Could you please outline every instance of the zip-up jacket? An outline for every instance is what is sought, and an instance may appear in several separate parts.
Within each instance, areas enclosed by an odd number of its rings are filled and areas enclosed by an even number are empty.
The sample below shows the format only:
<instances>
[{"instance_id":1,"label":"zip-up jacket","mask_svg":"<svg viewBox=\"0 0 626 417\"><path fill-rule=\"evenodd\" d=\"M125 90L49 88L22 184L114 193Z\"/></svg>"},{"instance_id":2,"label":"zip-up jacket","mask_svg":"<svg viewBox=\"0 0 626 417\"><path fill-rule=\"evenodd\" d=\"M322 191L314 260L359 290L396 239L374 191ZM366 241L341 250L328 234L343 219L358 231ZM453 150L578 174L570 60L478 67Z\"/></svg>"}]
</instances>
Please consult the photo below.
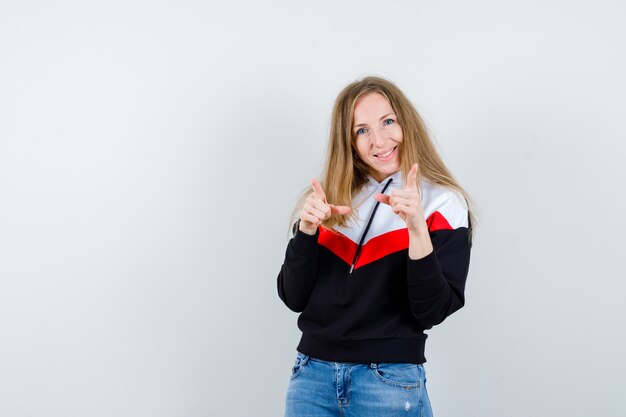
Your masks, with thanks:
<instances>
[{"instance_id":1,"label":"zip-up jacket","mask_svg":"<svg viewBox=\"0 0 626 417\"><path fill-rule=\"evenodd\" d=\"M357 219L333 231L320 226L315 235L304 234L294 226L295 234L288 243L284 261L277 279L278 295L288 308L299 313L298 326L303 333L297 350L312 357L330 361L367 363L376 362L424 363L425 332L464 305L464 289L469 266L471 244L468 235L469 218L465 198L458 191L421 179L420 197L434 251L420 259L413 260L408 257L409 237L405 222L388 205L378 203L373 196L377 193L389 194L395 189L403 189L403 178L400 170L380 183L371 177L355 197L353 206L357 211Z\"/></svg>"}]
</instances>

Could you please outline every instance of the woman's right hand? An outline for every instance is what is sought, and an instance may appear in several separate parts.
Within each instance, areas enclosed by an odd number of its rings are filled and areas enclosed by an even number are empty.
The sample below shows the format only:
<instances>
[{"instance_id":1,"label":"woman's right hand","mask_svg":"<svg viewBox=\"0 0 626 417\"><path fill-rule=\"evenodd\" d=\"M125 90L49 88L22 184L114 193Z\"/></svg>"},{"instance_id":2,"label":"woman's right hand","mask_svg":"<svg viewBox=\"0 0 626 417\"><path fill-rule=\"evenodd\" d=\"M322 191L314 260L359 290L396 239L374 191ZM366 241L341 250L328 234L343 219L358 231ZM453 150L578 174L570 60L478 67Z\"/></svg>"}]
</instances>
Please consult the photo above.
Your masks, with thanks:
<instances>
[{"instance_id":1,"label":"woman's right hand","mask_svg":"<svg viewBox=\"0 0 626 417\"><path fill-rule=\"evenodd\" d=\"M315 235L318 227L322 222L334 215L344 215L350 213L351 209L347 206L336 206L327 202L325 193L320 184L316 179L312 179L311 183L313 191L307 198L300 213L300 219L299 230L308 235Z\"/></svg>"}]
</instances>

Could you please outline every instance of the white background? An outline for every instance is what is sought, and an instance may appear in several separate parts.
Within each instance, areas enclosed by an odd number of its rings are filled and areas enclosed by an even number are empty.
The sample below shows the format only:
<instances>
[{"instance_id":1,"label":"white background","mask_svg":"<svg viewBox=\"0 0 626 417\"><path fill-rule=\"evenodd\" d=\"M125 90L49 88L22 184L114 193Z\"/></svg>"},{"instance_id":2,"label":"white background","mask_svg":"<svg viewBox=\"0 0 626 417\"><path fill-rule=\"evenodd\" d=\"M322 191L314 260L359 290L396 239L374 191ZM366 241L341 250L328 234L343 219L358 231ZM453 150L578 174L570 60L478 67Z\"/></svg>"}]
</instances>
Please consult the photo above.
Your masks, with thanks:
<instances>
[{"instance_id":1,"label":"white background","mask_svg":"<svg viewBox=\"0 0 626 417\"><path fill-rule=\"evenodd\" d=\"M428 385L435 416L624 416L623 389L626 384L626 339L624 318L626 202L623 183L626 176L626 70L624 22L626 7L622 1L354 1L350 2L194 1L1 1L0 6L0 415L4 417L280 416L299 337L296 316L277 297L276 280L287 242L289 215L297 196L321 170L332 102L344 85L368 74L387 76L401 87L423 115L447 164L477 202L479 219L466 294L467 306L431 331L426 348Z\"/></svg>"}]
</instances>

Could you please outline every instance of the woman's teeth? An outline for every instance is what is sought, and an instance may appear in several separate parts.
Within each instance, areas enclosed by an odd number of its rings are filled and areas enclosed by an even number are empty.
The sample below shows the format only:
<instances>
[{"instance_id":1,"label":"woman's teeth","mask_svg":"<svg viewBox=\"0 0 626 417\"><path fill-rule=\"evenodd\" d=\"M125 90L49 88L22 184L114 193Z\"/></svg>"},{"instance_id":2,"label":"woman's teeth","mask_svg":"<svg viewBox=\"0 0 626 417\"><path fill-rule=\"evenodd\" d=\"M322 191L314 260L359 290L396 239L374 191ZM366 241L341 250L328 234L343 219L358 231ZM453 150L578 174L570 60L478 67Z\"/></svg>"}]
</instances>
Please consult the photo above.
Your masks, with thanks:
<instances>
[{"instance_id":1,"label":"woman's teeth","mask_svg":"<svg viewBox=\"0 0 626 417\"><path fill-rule=\"evenodd\" d=\"M392 148L387 152L383 154L379 154L375 156L380 157L382 157L383 158L388 156L395 150L395 146L394 148Z\"/></svg>"}]
</instances>

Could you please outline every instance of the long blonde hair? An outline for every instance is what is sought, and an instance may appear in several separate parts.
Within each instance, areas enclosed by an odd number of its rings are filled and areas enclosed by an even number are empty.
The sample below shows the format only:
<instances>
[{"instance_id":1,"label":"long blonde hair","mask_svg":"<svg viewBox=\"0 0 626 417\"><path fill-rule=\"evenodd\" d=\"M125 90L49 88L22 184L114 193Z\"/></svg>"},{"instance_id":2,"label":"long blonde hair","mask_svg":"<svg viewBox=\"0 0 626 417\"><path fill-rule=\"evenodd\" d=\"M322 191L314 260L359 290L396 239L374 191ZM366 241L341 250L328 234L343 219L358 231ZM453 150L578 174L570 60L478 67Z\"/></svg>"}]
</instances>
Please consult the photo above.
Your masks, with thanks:
<instances>
[{"instance_id":1,"label":"long blonde hair","mask_svg":"<svg viewBox=\"0 0 626 417\"><path fill-rule=\"evenodd\" d=\"M353 206L353 198L368 181L369 168L360 158L356 157L356 139L353 133L354 108L359 98L374 93L380 94L388 100L396 115L403 134L402 146L399 147L401 168L405 180L413 164L418 163L419 175L434 183L449 187L461 193L467 202L470 219L470 240L476 223L472 201L469 195L457 182L440 157L422 119L412 104L395 84L381 77L369 76L351 83L342 90L335 101L333 109L325 162L320 182L327 196L327 201L335 205L345 205L353 208L350 214L333 216L321 224L331 230L339 226L345 227L352 216L356 214ZM297 218L305 200L312 191L309 186L300 196L291 218L292 222Z\"/></svg>"}]
</instances>

